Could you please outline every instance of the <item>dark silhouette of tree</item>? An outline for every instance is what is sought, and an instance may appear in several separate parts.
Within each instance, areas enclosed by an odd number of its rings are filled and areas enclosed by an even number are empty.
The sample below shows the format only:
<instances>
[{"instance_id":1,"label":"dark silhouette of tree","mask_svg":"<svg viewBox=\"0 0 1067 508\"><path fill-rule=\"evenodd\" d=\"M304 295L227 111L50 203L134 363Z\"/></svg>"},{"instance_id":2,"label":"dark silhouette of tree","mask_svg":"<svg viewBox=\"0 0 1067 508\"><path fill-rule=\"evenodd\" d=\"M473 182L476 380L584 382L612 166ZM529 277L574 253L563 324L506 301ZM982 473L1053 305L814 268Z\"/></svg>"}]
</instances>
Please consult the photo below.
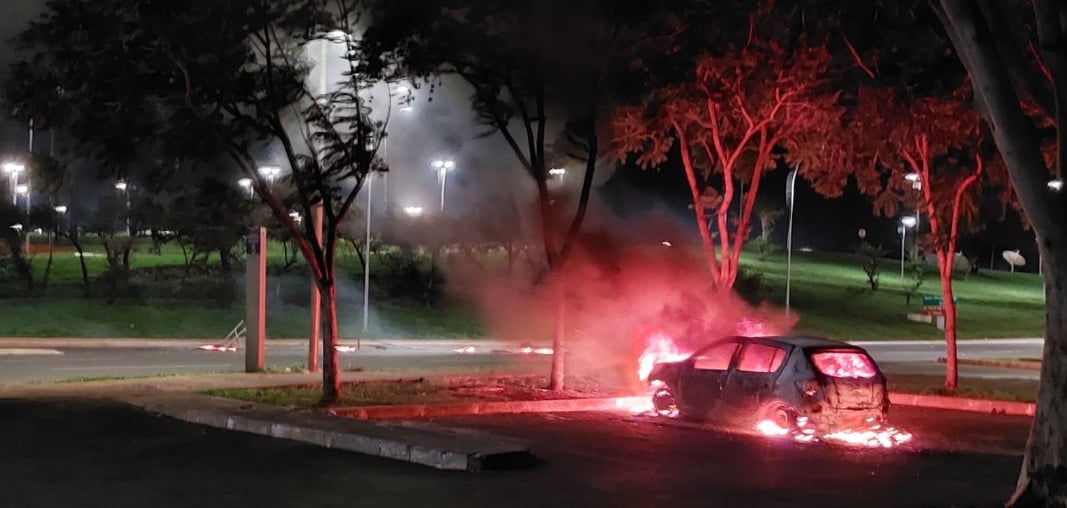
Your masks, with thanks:
<instances>
[{"instance_id":1,"label":"dark silhouette of tree","mask_svg":"<svg viewBox=\"0 0 1067 508\"><path fill-rule=\"evenodd\" d=\"M1067 383L1067 249L1067 193L1052 191L1048 185L1050 177L1063 178L1067 167L1067 59L1067 26L1061 21L1067 17L1067 6L1055 0L1036 0L1026 3L1003 2L996 0L944 0L931 3L973 82L978 109L991 126L992 137L1001 154L1015 192L1038 239L1045 282L1046 319L1045 344L1035 414L1016 491L1009 502L1009 506L1060 506L1067 503L1067 478L1064 474L1064 464L1067 459L1067 400L1063 388ZM1047 125L1054 130L1054 144L1043 133Z\"/></svg>"}]
</instances>

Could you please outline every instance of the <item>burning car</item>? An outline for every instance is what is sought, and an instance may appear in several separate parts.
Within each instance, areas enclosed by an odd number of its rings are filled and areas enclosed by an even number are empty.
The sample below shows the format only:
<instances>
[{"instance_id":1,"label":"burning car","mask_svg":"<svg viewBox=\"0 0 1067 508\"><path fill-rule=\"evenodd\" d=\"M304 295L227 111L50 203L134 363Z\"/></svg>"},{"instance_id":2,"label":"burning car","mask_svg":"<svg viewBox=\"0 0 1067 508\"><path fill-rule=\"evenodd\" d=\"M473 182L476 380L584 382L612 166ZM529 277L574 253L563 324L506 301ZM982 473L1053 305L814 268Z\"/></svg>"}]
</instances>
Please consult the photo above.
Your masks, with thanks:
<instances>
[{"instance_id":1,"label":"burning car","mask_svg":"<svg viewBox=\"0 0 1067 508\"><path fill-rule=\"evenodd\" d=\"M805 337L733 337L704 346L683 360L654 363L647 377L652 393L652 401L656 414L706 420L759 429L767 434L769 428L780 434L795 433L827 435L860 427L878 426L884 421L889 404L885 378L873 359L862 348L829 339Z\"/></svg>"}]
</instances>

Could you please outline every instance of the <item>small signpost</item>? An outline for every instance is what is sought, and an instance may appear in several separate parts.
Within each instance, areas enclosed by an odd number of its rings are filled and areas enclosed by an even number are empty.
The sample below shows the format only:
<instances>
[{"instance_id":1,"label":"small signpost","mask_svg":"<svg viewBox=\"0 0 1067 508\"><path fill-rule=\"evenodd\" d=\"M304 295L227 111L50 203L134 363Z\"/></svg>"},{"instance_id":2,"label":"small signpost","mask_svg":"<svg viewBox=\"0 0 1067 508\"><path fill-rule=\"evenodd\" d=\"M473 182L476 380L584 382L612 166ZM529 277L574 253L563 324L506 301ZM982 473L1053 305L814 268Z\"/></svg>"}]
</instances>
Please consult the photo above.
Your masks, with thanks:
<instances>
[{"instance_id":1,"label":"small signpost","mask_svg":"<svg viewBox=\"0 0 1067 508\"><path fill-rule=\"evenodd\" d=\"M922 316L929 316L923 320L929 322L934 322L939 330L945 330L945 313L943 296L922 295ZM958 299L954 298L954 304L958 303Z\"/></svg>"}]
</instances>

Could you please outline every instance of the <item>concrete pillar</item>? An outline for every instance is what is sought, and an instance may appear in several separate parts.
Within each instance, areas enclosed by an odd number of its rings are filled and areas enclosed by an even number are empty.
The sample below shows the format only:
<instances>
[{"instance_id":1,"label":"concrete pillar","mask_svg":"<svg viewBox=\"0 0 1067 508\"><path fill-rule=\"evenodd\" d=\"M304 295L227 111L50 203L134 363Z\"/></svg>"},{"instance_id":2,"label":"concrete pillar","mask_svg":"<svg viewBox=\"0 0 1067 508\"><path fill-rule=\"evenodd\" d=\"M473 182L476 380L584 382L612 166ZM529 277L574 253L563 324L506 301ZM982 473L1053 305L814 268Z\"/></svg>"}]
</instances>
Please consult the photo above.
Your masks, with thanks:
<instances>
[{"instance_id":1,"label":"concrete pillar","mask_svg":"<svg viewBox=\"0 0 1067 508\"><path fill-rule=\"evenodd\" d=\"M321 295L313 272L310 277L310 300L309 339L307 369L312 372L318 371L319 349L321 330ZM312 213L313 229L316 236L315 241L321 248L323 235L323 206L321 204L313 206Z\"/></svg>"},{"instance_id":2,"label":"concrete pillar","mask_svg":"<svg viewBox=\"0 0 1067 508\"><path fill-rule=\"evenodd\" d=\"M266 283L267 247L266 228L260 227L252 230L246 237L246 316L245 320L246 330L245 348L246 352L246 372L259 372L265 369L266 307Z\"/></svg>"}]
</instances>

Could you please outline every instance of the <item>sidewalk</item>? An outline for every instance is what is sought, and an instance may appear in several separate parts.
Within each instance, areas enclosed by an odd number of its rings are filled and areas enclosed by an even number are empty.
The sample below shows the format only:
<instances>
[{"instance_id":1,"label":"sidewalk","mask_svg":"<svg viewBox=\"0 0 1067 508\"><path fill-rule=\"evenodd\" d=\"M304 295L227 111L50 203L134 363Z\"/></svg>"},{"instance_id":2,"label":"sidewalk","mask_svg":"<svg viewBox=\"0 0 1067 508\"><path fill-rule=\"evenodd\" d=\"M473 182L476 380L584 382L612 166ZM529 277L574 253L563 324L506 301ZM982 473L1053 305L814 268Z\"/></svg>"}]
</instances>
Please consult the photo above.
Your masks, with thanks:
<instances>
[{"instance_id":1,"label":"sidewalk","mask_svg":"<svg viewBox=\"0 0 1067 508\"><path fill-rule=\"evenodd\" d=\"M31 348L187 348L192 349L204 345L222 343L222 339L207 339L185 338L176 339L126 338L61 338L7 337L0 339L0 349ZM518 343L482 338L414 339L367 339L345 338L338 343L345 346L360 346L364 348L382 348L458 347L472 346L490 348L507 348L514 349ZM266 343L267 348L276 347L299 347L308 345L308 339L268 339Z\"/></svg>"}]
</instances>

